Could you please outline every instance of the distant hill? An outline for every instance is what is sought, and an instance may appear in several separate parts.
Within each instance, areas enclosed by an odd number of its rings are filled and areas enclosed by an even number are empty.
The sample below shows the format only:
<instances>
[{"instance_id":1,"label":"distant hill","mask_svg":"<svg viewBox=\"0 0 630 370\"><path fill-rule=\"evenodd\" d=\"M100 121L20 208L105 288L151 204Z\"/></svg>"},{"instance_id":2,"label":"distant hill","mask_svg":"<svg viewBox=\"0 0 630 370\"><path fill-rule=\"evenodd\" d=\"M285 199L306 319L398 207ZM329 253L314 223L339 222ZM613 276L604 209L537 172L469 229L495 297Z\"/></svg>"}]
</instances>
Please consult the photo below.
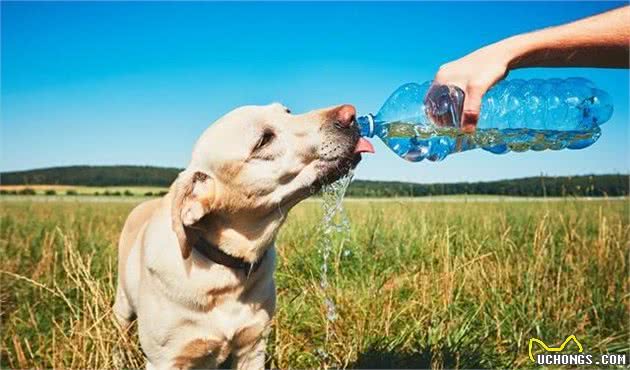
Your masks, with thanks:
<instances>
[{"instance_id":1,"label":"distant hill","mask_svg":"<svg viewBox=\"0 0 630 370\"><path fill-rule=\"evenodd\" d=\"M41 184L50 185L100 186L159 186L168 187L182 169L145 166L70 166L66 167L57 167L11 172L0 172L0 184L5 185L37 185Z\"/></svg>"},{"instance_id":2,"label":"distant hill","mask_svg":"<svg viewBox=\"0 0 630 370\"><path fill-rule=\"evenodd\" d=\"M348 190L347 196L361 197L432 196L439 195L476 194L522 196L627 196L630 192L630 175L613 174L609 175L593 175L562 177L534 177L486 182L425 184L397 182L355 180ZM168 187L182 169L145 166L70 166L0 173L0 185L65 185L88 186L153 186Z\"/></svg>"}]
</instances>

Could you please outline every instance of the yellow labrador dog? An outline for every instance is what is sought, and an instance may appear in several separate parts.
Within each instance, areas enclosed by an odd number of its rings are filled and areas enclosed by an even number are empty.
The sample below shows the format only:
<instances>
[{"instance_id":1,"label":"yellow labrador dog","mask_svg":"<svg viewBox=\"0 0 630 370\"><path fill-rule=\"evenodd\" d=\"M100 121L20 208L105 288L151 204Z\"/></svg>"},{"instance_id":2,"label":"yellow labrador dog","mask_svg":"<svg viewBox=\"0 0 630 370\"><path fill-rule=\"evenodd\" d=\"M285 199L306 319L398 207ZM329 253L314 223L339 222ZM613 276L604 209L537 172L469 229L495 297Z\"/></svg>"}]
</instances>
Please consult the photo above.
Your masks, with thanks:
<instances>
[{"instance_id":1,"label":"yellow labrador dog","mask_svg":"<svg viewBox=\"0 0 630 370\"><path fill-rule=\"evenodd\" d=\"M265 333L275 309L275 288L273 275L275 260L274 240L290 209L325 184L334 181L358 163L361 152L374 151L369 142L359 137L354 107L347 105L295 115L279 103L266 106L248 106L239 108L222 117L204 132L194 147L190 164L177 178L165 197L145 202L136 207L127 218L119 242L119 276L114 311L117 319L125 328L137 316L139 339L150 369L216 367L232 353L235 369L260 369L264 367Z\"/></svg>"}]
</instances>

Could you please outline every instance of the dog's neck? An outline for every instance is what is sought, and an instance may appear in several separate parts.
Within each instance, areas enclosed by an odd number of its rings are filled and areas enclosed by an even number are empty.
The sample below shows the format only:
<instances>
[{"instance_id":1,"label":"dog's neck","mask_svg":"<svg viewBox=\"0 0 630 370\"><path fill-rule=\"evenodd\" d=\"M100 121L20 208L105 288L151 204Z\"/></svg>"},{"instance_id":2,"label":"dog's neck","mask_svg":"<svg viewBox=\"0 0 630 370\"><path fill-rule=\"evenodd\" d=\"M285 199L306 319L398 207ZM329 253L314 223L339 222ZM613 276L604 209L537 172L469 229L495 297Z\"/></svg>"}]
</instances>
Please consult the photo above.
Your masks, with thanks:
<instances>
[{"instance_id":1,"label":"dog's neck","mask_svg":"<svg viewBox=\"0 0 630 370\"><path fill-rule=\"evenodd\" d=\"M216 246L229 255L240 258L249 263L254 263L258 261L269 247L273 245L278 231L285 219L284 212L275 212L264 216L240 215L231 215L227 216L215 215L210 215L204 219L200 226L200 236L209 242Z\"/></svg>"}]
</instances>

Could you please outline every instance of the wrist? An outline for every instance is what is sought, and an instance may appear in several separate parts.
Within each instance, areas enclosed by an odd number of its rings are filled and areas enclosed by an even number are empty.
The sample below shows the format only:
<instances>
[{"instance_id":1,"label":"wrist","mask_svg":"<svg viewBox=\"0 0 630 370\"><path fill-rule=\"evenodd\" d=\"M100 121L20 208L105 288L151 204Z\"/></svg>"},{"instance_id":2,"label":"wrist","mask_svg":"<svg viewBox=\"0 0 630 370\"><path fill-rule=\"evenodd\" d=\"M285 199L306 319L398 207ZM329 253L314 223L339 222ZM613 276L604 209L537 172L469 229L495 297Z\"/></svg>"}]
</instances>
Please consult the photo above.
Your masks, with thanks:
<instances>
[{"instance_id":1,"label":"wrist","mask_svg":"<svg viewBox=\"0 0 630 370\"><path fill-rule=\"evenodd\" d=\"M536 49L530 34L522 34L509 37L495 44L501 51L502 62L506 64L506 69L509 70L527 67L527 56Z\"/></svg>"}]
</instances>

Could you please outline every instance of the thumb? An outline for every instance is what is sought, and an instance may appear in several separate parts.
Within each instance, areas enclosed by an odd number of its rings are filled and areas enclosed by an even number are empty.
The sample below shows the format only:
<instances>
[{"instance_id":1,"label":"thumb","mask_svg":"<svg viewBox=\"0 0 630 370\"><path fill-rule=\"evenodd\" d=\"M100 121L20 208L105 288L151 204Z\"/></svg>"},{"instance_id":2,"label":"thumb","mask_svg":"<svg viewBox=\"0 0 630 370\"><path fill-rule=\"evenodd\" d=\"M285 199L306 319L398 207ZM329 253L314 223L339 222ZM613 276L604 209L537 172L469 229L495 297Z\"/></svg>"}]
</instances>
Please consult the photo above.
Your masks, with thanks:
<instances>
[{"instance_id":1,"label":"thumb","mask_svg":"<svg viewBox=\"0 0 630 370\"><path fill-rule=\"evenodd\" d=\"M468 132L474 132L479 118L482 97L485 91L482 87L474 85L468 85L466 89L466 96L464 100L461 126L463 131Z\"/></svg>"}]
</instances>

